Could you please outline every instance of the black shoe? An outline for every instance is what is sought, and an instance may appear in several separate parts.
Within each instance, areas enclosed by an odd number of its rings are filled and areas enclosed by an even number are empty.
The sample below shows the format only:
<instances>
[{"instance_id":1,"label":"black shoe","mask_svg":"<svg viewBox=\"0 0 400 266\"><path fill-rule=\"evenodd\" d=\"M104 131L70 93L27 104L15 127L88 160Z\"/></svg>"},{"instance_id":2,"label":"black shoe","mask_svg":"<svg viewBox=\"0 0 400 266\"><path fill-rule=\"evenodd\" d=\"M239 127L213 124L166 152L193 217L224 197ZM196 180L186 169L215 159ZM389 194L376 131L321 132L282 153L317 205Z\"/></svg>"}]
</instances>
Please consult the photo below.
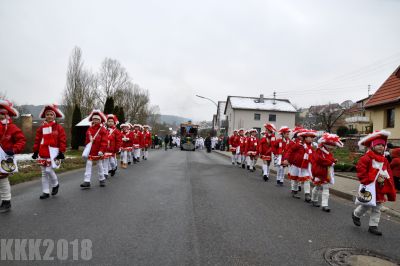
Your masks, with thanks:
<instances>
[{"instance_id":1,"label":"black shoe","mask_svg":"<svg viewBox=\"0 0 400 266\"><path fill-rule=\"evenodd\" d=\"M144 158L144 160L147 160L147 158Z\"/></svg>"},{"instance_id":2,"label":"black shoe","mask_svg":"<svg viewBox=\"0 0 400 266\"><path fill-rule=\"evenodd\" d=\"M301 186L298 186L298 191L301 192L302 188L301 190Z\"/></svg>"},{"instance_id":3,"label":"black shoe","mask_svg":"<svg viewBox=\"0 0 400 266\"><path fill-rule=\"evenodd\" d=\"M245 169L246 168L244 163L243 165L242 163L242 168Z\"/></svg>"},{"instance_id":4,"label":"black shoe","mask_svg":"<svg viewBox=\"0 0 400 266\"><path fill-rule=\"evenodd\" d=\"M268 176L264 175L263 176L263 179L266 183L269 179Z\"/></svg>"},{"instance_id":5,"label":"black shoe","mask_svg":"<svg viewBox=\"0 0 400 266\"><path fill-rule=\"evenodd\" d=\"M298 199L302 198L299 196L297 191L293 191L292 189L292 197Z\"/></svg>"},{"instance_id":6,"label":"black shoe","mask_svg":"<svg viewBox=\"0 0 400 266\"><path fill-rule=\"evenodd\" d=\"M248 164L247 166L247 170L250 170L250 166Z\"/></svg>"},{"instance_id":7,"label":"black shoe","mask_svg":"<svg viewBox=\"0 0 400 266\"><path fill-rule=\"evenodd\" d=\"M106 186L105 182L106 184L105 180L101 180L100 182L99 180L100 186L101 187L105 187Z\"/></svg>"},{"instance_id":8,"label":"black shoe","mask_svg":"<svg viewBox=\"0 0 400 266\"><path fill-rule=\"evenodd\" d=\"M107 180L108 179L108 175L104 174L104 176Z\"/></svg>"},{"instance_id":9,"label":"black shoe","mask_svg":"<svg viewBox=\"0 0 400 266\"><path fill-rule=\"evenodd\" d=\"M235 165L234 161L233 163L232 161L232 165Z\"/></svg>"},{"instance_id":10,"label":"black shoe","mask_svg":"<svg viewBox=\"0 0 400 266\"><path fill-rule=\"evenodd\" d=\"M145 158L143 155L142 157L143 161Z\"/></svg>"},{"instance_id":11,"label":"black shoe","mask_svg":"<svg viewBox=\"0 0 400 266\"><path fill-rule=\"evenodd\" d=\"M128 162L128 165L131 165L131 162ZM135 160L134 163L136 163Z\"/></svg>"},{"instance_id":12,"label":"black shoe","mask_svg":"<svg viewBox=\"0 0 400 266\"><path fill-rule=\"evenodd\" d=\"M316 207L320 207L320 204L316 201L312 201L312 206Z\"/></svg>"},{"instance_id":13,"label":"black shoe","mask_svg":"<svg viewBox=\"0 0 400 266\"><path fill-rule=\"evenodd\" d=\"M91 185L90 182L84 182L79 186L82 188L90 188Z\"/></svg>"},{"instance_id":14,"label":"black shoe","mask_svg":"<svg viewBox=\"0 0 400 266\"><path fill-rule=\"evenodd\" d=\"M8 200L3 200L1 205L0 208L0 213L4 213L10 211L11 207L11 202Z\"/></svg>"},{"instance_id":15,"label":"black shoe","mask_svg":"<svg viewBox=\"0 0 400 266\"><path fill-rule=\"evenodd\" d=\"M277 183L279 186L283 186L284 185L283 181L277 181Z\"/></svg>"},{"instance_id":16,"label":"black shoe","mask_svg":"<svg viewBox=\"0 0 400 266\"><path fill-rule=\"evenodd\" d=\"M112 171L113 170L109 170L108 173L110 174Z\"/></svg>"},{"instance_id":17,"label":"black shoe","mask_svg":"<svg viewBox=\"0 0 400 266\"><path fill-rule=\"evenodd\" d=\"M327 206L323 206L322 209L322 211L326 212L330 212L330 208Z\"/></svg>"},{"instance_id":18,"label":"black shoe","mask_svg":"<svg viewBox=\"0 0 400 266\"><path fill-rule=\"evenodd\" d=\"M381 230L380 232L377 226L369 226L368 232L375 235L379 236L383 235L382 234Z\"/></svg>"},{"instance_id":19,"label":"black shoe","mask_svg":"<svg viewBox=\"0 0 400 266\"><path fill-rule=\"evenodd\" d=\"M111 176L114 176L116 171L116 169L111 170L111 174L110 172Z\"/></svg>"},{"instance_id":20,"label":"black shoe","mask_svg":"<svg viewBox=\"0 0 400 266\"><path fill-rule=\"evenodd\" d=\"M40 197L40 199L46 199L50 197L50 194L46 193L43 193Z\"/></svg>"},{"instance_id":21,"label":"black shoe","mask_svg":"<svg viewBox=\"0 0 400 266\"><path fill-rule=\"evenodd\" d=\"M251 172L252 172L256 171L253 169L248 170Z\"/></svg>"},{"instance_id":22,"label":"black shoe","mask_svg":"<svg viewBox=\"0 0 400 266\"><path fill-rule=\"evenodd\" d=\"M311 197L309 193L306 193L305 196L305 202L310 203L311 201Z\"/></svg>"},{"instance_id":23,"label":"black shoe","mask_svg":"<svg viewBox=\"0 0 400 266\"><path fill-rule=\"evenodd\" d=\"M237 165L240 165L242 163L238 162L237 161Z\"/></svg>"},{"instance_id":24,"label":"black shoe","mask_svg":"<svg viewBox=\"0 0 400 266\"><path fill-rule=\"evenodd\" d=\"M360 218L355 216L353 211L352 213L352 218L354 225L359 226L361 226L361 222Z\"/></svg>"},{"instance_id":25,"label":"black shoe","mask_svg":"<svg viewBox=\"0 0 400 266\"><path fill-rule=\"evenodd\" d=\"M52 188L51 196L52 194L53 196L58 194L59 187L59 183L57 186Z\"/></svg>"},{"instance_id":26,"label":"black shoe","mask_svg":"<svg viewBox=\"0 0 400 266\"><path fill-rule=\"evenodd\" d=\"M140 162L140 158L137 158L136 161L139 162Z\"/></svg>"}]
</instances>

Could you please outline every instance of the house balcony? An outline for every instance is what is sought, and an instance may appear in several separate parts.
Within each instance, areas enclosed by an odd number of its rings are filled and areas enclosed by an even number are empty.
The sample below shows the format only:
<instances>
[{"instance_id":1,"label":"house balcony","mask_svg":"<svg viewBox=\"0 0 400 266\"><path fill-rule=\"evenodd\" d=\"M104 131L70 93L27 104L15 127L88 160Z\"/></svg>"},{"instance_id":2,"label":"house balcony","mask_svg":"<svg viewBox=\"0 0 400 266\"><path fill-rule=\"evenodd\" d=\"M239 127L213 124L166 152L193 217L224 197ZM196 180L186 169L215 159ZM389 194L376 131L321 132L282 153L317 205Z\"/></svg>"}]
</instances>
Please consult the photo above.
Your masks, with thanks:
<instances>
[{"instance_id":1,"label":"house balcony","mask_svg":"<svg viewBox=\"0 0 400 266\"><path fill-rule=\"evenodd\" d=\"M371 122L369 117L363 116L355 116L351 117L345 118L345 122L348 123L369 123Z\"/></svg>"}]
</instances>

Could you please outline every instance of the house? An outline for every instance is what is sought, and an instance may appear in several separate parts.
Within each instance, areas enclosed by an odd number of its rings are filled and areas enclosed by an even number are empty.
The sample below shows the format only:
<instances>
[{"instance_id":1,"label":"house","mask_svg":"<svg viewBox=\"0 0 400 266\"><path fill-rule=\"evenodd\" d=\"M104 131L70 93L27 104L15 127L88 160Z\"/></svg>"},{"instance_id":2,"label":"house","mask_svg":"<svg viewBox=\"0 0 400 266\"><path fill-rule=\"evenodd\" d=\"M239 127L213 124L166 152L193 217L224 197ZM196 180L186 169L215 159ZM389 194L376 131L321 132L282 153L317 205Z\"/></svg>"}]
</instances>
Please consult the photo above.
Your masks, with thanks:
<instances>
[{"instance_id":1,"label":"house","mask_svg":"<svg viewBox=\"0 0 400 266\"><path fill-rule=\"evenodd\" d=\"M371 98L366 102L365 106L365 110L369 112L369 115L373 125L373 130L381 130L383 129L391 132L390 138L393 143L400 144L400 65L388 78L379 88Z\"/></svg>"},{"instance_id":2,"label":"house","mask_svg":"<svg viewBox=\"0 0 400 266\"><path fill-rule=\"evenodd\" d=\"M227 131L230 136L232 134L234 129L245 128L243 129L256 128L259 132L264 130L263 125L266 123L274 123L278 130L283 125L293 128L295 125L295 116L297 112L296 108L287 99L265 98L262 93L259 97L227 96L226 106L224 112L227 118Z\"/></svg>"},{"instance_id":3,"label":"house","mask_svg":"<svg viewBox=\"0 0 400 266\"><path fill-rule=\"evenodd\" d=\"M371 122L369 114L370 112L365 109L366 102L373 96L371 95L358 101L350 108L346 111L345 125L351 130L349 131L355 131L360 134L367 134L372 132L372 122Z\"/></svg>"}]
</instances>

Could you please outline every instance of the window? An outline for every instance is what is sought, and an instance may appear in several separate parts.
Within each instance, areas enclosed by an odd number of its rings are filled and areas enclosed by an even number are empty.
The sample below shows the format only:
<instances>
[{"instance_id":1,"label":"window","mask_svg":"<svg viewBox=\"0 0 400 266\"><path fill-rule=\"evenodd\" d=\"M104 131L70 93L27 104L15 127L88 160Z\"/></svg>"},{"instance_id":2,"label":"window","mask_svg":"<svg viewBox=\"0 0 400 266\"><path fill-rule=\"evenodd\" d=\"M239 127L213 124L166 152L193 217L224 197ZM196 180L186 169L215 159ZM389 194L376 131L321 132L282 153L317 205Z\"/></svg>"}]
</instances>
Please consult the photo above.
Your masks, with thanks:
<instances>
[{"instance_id":1,"label":"window","mask_svg":"<svg viewBox=\"0 0 400 266\"><path fill-rule=\"evenodd\" d=\"M386 112L386 128L394 128L395 120L395 109L393 108L389 109L387 109Z\"/></svg>"},{"instance_id":2,"label":"window","mask_svg":"<svg viewBox=\"0 0 400 266\"><path fill-rule=\"evenodd\" d=\"M254 120L258 120L259 121L261 117L261 115L256 113L254 115Z\"/></svg>"},{"instance_id":3,"label":"window","mask_svg":"<svg viewBox=\"0 0 400 266\"><path fill-rule=\"evenodd\" d=\"M269 114L269 121L272 122L276 122L276 114Z\"/></svg>"}]
</instances>

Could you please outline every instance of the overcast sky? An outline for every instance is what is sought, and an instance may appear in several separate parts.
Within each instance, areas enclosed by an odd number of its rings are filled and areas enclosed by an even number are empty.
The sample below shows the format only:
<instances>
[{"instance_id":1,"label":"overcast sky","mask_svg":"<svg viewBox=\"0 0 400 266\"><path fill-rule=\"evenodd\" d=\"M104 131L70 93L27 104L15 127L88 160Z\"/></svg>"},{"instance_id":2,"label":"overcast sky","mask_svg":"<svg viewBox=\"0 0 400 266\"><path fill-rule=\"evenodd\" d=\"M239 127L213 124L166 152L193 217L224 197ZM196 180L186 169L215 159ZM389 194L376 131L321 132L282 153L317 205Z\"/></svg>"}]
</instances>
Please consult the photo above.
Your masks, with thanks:
<instances>
[{"instance_id":1,"label":"overcast sky","mask_svg":"<svg viewBox=\"0 0 400 266\"><path fill-rule=\"evenodd\" d=\"M257 96L263 93L267 98L276 90L278 98L286 98L300 107L331 102L340 102L349 99L354 101L367 96L367 88L370 83L373 93L400 64L400 1L396 0L321 0L317 1L217 0L192 1L188 0L105 1L59 0L36 1L2 0L0 6L0 92L6 92L8 97L19 104L41 104L61 101L61 94L65 86L67 63L73 47L78 46L83 50L84 66L97 72L103 59L109 57L119 60L132 77L134 82L149 90L152 104L159 105L162 114L178 115L198 120L211 120L216 109L210 102L194 97L199 94L216 100L226 100L227 95Z\"/></svg>"}]
</instances>

